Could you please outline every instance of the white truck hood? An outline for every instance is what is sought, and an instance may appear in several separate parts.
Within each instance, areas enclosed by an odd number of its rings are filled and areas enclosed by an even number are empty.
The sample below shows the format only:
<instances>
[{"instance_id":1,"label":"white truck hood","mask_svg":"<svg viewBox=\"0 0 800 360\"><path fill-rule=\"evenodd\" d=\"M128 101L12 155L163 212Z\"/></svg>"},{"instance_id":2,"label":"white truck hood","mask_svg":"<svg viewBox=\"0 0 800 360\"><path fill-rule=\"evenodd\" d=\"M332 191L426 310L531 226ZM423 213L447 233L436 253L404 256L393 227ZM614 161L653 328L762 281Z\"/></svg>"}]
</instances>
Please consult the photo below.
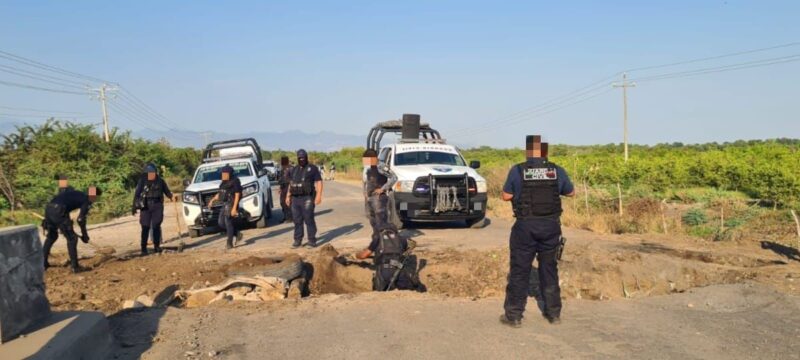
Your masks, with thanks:
<instances>
[{"instance_id":1,"label":"white truck hood","mask_svg":"<svg viewBox=\"0 0 800 360\"><path fill-rule=\"evenodd\" d=\"M485 181L483 177L479 175L476 170L466 166L438 165L429 165L412 165L394 166L391 168L399 180L415 180L421 176L425 176L429 174L434 175L462 175L466 173L477 181Z\"/></svg>"},{"instance_id":2,"label":"white truck hood","mask_svg":"<svg viewBox=\"0 0 800 360\"><path fill-rule=\"evenodd\" d=\"M216 179L215 181L211 181L191 184L185 191L188 192L203 192L220 189L219 188L221 181ZM247 186L253 182L257 181L257 177L253 176L248 176L239 178L242 186Z\"/></svg>"}]
</instances>

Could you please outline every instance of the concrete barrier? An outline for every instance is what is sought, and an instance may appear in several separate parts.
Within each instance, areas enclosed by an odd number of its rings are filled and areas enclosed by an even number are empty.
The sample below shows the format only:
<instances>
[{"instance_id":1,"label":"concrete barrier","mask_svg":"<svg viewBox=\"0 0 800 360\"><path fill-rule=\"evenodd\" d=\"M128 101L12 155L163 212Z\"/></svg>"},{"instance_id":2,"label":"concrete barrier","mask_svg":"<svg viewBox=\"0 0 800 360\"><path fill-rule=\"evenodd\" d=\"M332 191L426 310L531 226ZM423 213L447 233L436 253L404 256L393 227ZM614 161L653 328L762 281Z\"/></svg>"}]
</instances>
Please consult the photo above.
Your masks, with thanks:
<instances>
[{"instance_id":1,"label":"concrete barrier","mask_svg":"<svg viewBox=\"0 0 800 360\"><path fill-rule=\"evenodd\" d=\"M50 306L45 293L43 258L42 250L37 228L31 225L0 229L0 343L7 342L15 338L28 328L47 319L51 315Z\"/></svg>"}]
</instances>

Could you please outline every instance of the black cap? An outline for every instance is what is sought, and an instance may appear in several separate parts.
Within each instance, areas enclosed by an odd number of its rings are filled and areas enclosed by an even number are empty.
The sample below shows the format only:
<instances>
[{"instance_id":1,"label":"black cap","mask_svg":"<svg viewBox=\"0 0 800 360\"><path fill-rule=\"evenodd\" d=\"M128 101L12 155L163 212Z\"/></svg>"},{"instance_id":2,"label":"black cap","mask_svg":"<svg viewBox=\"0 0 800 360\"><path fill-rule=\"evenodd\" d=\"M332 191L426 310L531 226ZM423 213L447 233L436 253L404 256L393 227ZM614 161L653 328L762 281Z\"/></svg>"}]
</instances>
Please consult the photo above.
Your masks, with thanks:
<instances>
[{"instance_id":1,"label":"black cap","mask_svg":"<svg viewBox=\"0 0 800 360\"><path fill-rule=\"evenodd\" d=\"M377 152L373 149L368 149L363 153L362 157L366 158L369 157L369 158L378 156Z\"/></svg>"},{"instance_id":2,"label":"black cap","mask_svg":"<svg viewBox=\"0 0 800 360\"><path fill-rule=\"evenodd\" d=\"M68 177L66 175L62 174L59 174L55 176L55 180L61 181L62 180L68 180Z\"/></svg>"},{"instance_id":3,"label":"black cap","mask_svg":"<svg viewBox=\"0 0 800 360\"><path fill-rule=\"evenodd\" d=\"M303 149L299 149L296 154L298 158L307 158L308 156L307 151Z\"/></svg>"},{"instance_id":4,"label":"black cap","mask_svg":"<svg viewBox=\"0 0 800 360\"><path fill-rule=\"evenodd\" d=\"M220 169L220 173L227 173L232 174L234 170L231 166L227 165L226 165Z\"/></svg>"}]
</instances>

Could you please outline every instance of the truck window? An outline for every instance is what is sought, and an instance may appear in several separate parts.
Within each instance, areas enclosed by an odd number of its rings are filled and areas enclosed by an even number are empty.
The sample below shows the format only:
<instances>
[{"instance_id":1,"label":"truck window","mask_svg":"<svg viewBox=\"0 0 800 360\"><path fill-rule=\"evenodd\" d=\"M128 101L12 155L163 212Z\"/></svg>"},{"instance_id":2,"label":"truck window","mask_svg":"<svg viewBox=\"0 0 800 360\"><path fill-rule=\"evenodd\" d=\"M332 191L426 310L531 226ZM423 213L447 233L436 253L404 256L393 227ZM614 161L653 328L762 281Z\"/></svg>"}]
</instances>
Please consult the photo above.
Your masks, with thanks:
<instances>
[{"instance_id":1,"label":"truck window","mask_svg":"<svg viewBox=\"0 0 800 360\"><path fill-rule=\"evenodd\" d=\"M439 165L465 166L465 162L459 155L450 153L431 151L418 151L414 152L398 153L395 157L395 166L408 165L434 164Z\"/></svg>"},{"instance_id":2,"label":"truck window","mask_svg":"<svg viewBox=\"0 0 800 360\"><path fill-rule=\"evenodd\" d=\"M225 164L219 164L219 165L204 167L199 169L193 183L197 183L220 180L221 178L219 171ZM234 175L238 177L252 176L251 169L247 162L238 162L229 164L234 170Z\"/></svg>"}]
</instances>

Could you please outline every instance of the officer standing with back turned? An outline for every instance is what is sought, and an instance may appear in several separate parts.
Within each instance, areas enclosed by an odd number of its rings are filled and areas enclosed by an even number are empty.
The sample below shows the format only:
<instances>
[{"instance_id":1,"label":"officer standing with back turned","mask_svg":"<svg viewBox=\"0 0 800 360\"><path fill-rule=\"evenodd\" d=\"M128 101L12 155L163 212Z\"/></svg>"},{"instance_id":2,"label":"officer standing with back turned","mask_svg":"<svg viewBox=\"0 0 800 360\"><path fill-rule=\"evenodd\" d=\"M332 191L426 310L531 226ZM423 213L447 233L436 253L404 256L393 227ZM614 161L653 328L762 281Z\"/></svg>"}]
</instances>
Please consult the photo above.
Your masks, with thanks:
<instances>
[{"instance_id":1,"label":"officer standing with back turned","mask_svg":"<svg viewBox=\"0 0 800 360\"><path fill-rule=\"evenodd\" d=\"M503 189L502 197L504 201L512 201L514 213L516 220L512 228L510 238L510 268L504 306L505 312L500 318L501 323L516 328L520 327L527 301L533 259L539 259L538 275L544 303L544 317L552 324L560 323L561 304L557 262L562 244L561 237L560 216L562 212L560 196L574 196L574 188L565 170L547 159L547 144L541 142L541 137L536 135L526 137L526 162L513 166L509 173Z\"/></svg>"},{"instance_id":2,"label":"officer standing with back turned","mask_svg":"<svg viewBox=\"0 0 800 360\"><path fill-rule=\"evenodd\" d=\"M140 239L141 255L144 256L148 255L147 246L148 239L151 229L155 253L161 253L161 248L162 232L161 227L164 217L164 196L173 201L177 200L172 193L163 179L158 176L155 164L147 164L144 169L144 173L139 180L135 191L132 209L132 215L136 215L137 211L141 211L139 220L141 228L141 235Z\"/></svg>"}]
</instances>

